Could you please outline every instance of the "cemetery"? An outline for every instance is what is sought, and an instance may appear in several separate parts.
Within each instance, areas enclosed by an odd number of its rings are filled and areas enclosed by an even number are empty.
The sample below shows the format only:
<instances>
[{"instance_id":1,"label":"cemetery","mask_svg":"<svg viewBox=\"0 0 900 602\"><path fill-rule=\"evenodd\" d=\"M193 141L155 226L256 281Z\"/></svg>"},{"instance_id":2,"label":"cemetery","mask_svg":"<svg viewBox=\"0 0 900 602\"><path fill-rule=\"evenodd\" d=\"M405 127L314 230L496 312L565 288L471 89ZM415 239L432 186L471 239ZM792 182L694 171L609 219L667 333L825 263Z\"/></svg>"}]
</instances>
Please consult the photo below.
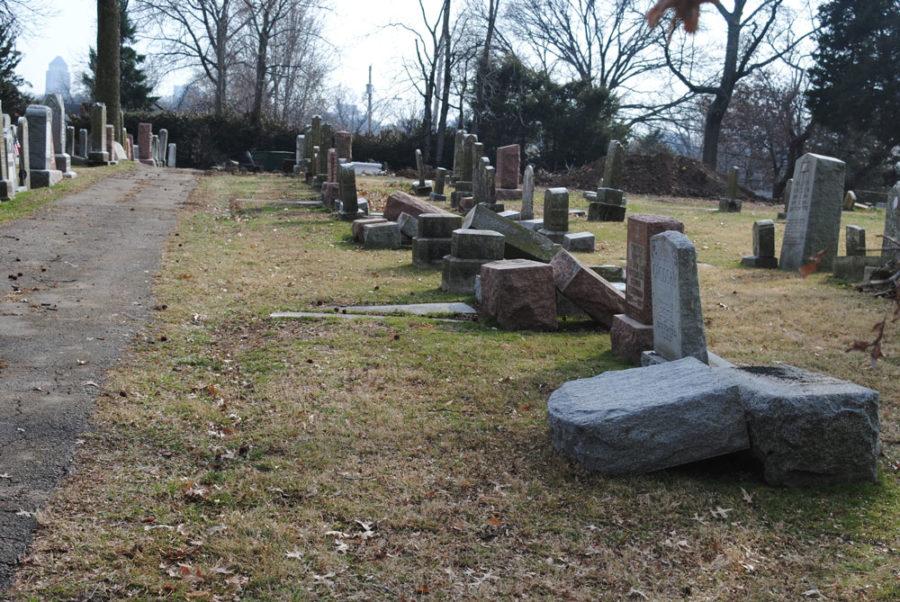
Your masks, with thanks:
<instances>
[{"instance_id":1,"label":"cemetery","mask_svg":"<svg viewBox=\"0 0 900 602\"><path fill-rule=\"evenodd\" d=\"M897 599L900 510L900 161L877 191L863 184L857 157L812 142L789 161L782 183L763 195L748 164L724 154L716 163L643 147L633 132L604 130L581 165L551 165L549 139L526 139L474 119L398 143L405 157L380 162L374 137L336 111L304 111L287 136L261 136L253 147L223 127L215 164L200 169L200 129L163 111L128 111L115 91L101 81L111 66L102 44L104 19L125 17L120 3L100 0L92 95L72 111L71 97L56 91L0 112L0 262L9 277L0 312L0 440L0 588L8 599L723 599ZM703 2L663 2L638 15L647 32L690 37L717 10ZM239 118L262 130L266 121L252 108Z\"/></svg>"}]
</instances>

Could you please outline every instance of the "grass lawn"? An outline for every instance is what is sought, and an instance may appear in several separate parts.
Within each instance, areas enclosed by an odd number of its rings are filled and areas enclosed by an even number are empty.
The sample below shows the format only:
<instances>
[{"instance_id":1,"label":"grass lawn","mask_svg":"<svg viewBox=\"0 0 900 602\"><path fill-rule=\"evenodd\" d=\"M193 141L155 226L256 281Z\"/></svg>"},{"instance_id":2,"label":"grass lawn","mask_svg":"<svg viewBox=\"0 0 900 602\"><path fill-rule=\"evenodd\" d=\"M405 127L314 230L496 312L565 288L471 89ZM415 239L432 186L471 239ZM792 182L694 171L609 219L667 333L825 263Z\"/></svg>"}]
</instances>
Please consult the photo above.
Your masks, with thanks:
<instances>
[{"instance_id":1,"label":"grass lawn","mask_svg":"<svg viewBox=\"0 0 900 602\"><path fill-rule=\"evenodd\" d=\"M65 196L83 191L101 180L116 174L126 173L136 168L136 163L129 161L125 161L113 166L95 167L87 167L79 166L72 168L79 176L73 179L65 179L51 188L32 189L26 192L17 194L12 200L0 203L0 223L6 222L26 216L38 209Z\"/></svg>"},{"instance_id":2,"label":"grass lawn","mask_svg":"<svg viewBox=\"0 0 900 602\"><path fill-rule=\"evenodd\" d=\"M22 599L101 599L140 598L284 600L320 599L490 599L516 597L551 599L810 599L896 599L900 594L900 448L900 327L893 325L885 351L889 357L873 370L865 355L844 353L852 340L868 337L888 306L818 274L804 281L794 274L739 268L739 257L750 252L752 221L775 216L774 207L746 204L742 214L717 214L709 201L632 197L628 211L668 214L683 220L697 247L710 348L738 364L788 362L881 390L884 455L878 484L802 491L768 487L750 464L728 458L640 477L611 479L588 475L553 452L548 440L545 403L550 393L565 381L625 367L610 354L608 333L574 324L557 333L501 332L476 323L448 323L419 318L394 318L382 322L327 320L275 322L266 317L273 310L304 310L332 304L409 302L460 299L439 292L440 273L412 268L410 251L363 251L348 241L349 227L318 209L272 208L268 201L314 196L294 179L271 176L210 176L203 179L168 248L156 285L159 308L154 323L105 384L94 418L95 428L78 448L75 472L39 517L40 529L11 596ZM574 220L571 229L596 232L599 245L591 263L625 263L625 226ZM400 182L364 177L359 184L375 210ZM870 242L882 231L883 212L845 214L847 222L867 227Z\"/></svg>"}]
</instances>

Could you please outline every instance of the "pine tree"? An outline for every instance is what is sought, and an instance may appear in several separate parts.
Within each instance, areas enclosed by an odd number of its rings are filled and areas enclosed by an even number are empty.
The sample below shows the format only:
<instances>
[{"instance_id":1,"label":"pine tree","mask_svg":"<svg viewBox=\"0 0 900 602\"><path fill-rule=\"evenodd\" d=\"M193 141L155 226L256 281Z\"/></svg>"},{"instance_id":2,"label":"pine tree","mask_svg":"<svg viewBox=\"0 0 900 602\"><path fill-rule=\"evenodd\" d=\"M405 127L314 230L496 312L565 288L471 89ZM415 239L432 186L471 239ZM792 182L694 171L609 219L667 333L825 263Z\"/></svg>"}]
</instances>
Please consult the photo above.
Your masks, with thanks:
<instances>
[{"instance_id":1,"label":"pine tree","mask_svg":"<svg viewBox=\"0 0 900 602\"><path fill-rule=\"evenodd\" d=\"M816 64L810 71L812 85L807 97L816 123L840 134L867 134L887 148L900 143L900 79L896 73L900 62L900 0L831 0L820 7L819 14L821 29L818 35L818 49L814 56Z\"/></svg>"},{"instance_id":2,"label":"pine tree","mask_svg":"<svg viewBox=\"0 0 900 602\"><path fill-rule=\"evenodd\" d=\"M15 45L18 29L12 16L4 15L0 20L0 100L3 112L10 115L19 114L24 114L27 105L31 102L31 98L21 92L19 88L27 82L15 72L22 58L21 52L17 51Z\"/></svg>"},{"instance_id":3,"label":"pine tree","mask_svg":"<svg viewBox=\"0 0 900 602\"><path fill-rule=\"evenodd\" d=\"M120 77L121 84L120 99L123 110L130 111L151 110L159 97L152 95L153 87L148 82L148 77L143 68L146 59L145 55L140 54L130 45L136 42L137 28L128 16L128 8L129 0L119 0L121 20ZM89 53L89 70L82 75L82 83L93 98L97 56L95 48L90 48Z\"/></svg>"}]
</instances>

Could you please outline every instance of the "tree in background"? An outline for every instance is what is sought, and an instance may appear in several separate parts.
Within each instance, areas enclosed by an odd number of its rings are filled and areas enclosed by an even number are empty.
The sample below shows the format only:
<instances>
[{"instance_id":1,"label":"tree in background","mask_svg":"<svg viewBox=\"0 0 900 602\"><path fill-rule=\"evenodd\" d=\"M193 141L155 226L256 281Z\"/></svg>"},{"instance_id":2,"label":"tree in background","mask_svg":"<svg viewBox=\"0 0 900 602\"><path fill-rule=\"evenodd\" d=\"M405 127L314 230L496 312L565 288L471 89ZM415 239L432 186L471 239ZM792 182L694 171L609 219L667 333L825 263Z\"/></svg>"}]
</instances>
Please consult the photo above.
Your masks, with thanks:
<instances>
[{"instance_id":1,"label":"tree in background","mask_svg":"<svg viewBox=\"0 0 900 602\"><path fill-rule=\"evenodd\" d=\"M866 156L856 158L857 173L851 168L851 184L886 160L892 147L900 143L900 78L897 73L900 62L900 0L831 0L819 8L821 27L817 37L818 49L814 55L815 65L810 71L812 84L807 96L814 120L829 130L835 147L842 147L846 152L866 150Z\"/></svg>"},{"instance_id":2,"label":"tree in background","mask_svg":"<svg viewBox=\"0 0 900 602\"><path fill-rule=\"evenodd\" d=\"M15 72L22 58L21 52L17 51L15 45L19 30L15 17L10 13L0 11L0 99L3 111L8 114L24 114L25 110L31 99L20 91L21 86L25 85L25 80Z\"/></svg>"},{"instance_id":3,"label":"tree in background","mask_svg":"<svg viewBox=\"0 0 900 602\"><path fill-rule=\"evenodd\" d=\"M136 51L132 45L136 42L137 29L129 16L129 0L119 0L121 29L120 66L120 96L122 109L126 111L141 111L150 110L159 98L152 95L153 88L143 67L146 57ZM88 71L82 74L82 82L91 98L95 96L95 81L97 54L93 46L89 51Z\"/></svg>"},{"instance_id":4,"label":"tree in background","mask_svg":"<svg viewBox=\"0 0 900 602\"><path fill-rule=\"evenodd\" d=\"M121 92L120 88L121 72L121 24L119 6L119 0L97 0L98 31L97 36L97 46L96 77L94 88L94 98L98 101L106 104L108 122L114 126L115 132L115 139L121 142L123 138L122 133Z\"/></svg>"}]
</instances>

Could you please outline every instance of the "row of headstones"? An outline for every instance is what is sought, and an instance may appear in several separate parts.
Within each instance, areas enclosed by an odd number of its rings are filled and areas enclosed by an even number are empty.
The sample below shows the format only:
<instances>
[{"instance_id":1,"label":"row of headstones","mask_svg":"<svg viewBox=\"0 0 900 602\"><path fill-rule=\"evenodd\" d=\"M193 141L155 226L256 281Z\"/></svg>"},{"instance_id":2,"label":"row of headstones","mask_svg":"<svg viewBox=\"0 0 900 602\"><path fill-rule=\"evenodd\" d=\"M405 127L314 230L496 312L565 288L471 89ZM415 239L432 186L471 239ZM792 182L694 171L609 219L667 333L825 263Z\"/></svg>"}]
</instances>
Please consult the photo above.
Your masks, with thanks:
<instances>
[{"instance_id":1,"label":"row of headstones","mask_svg":"<svg viewBox=\"0 0 900 602\"><path fill-rule=\"evenodd\" d=\"M326 183L337 184L336 169L331 167L335 164L348 164L353 161L352 142L352 133L345 131L336 131L332 125L322 120L321 116L315 115L306 127L303 134L296 136L294 173L304 177L306 181L320 188ZM331 151L334 151L334 160L330 159Z\"/></svg>"},{"instance_id":2,"label":"row of headstones","mask_svg":"<svg viewBox=\"0 0 900 602\"><path fill-rule=\"evenodd\" d=\"M775 223L770 220L757 221L753 227L753 255L741 260L744 266L773 269L777 267L787 271L795 271L821 253L820 271L833 271L842 278L852 280L861 279L865 267L875 267L886 259L897 259L897 242L900 231L900 213L897 208L900 184L894 187L886 211L881 257L867 258L865 230L857 226L848 226L846 230L846 256L838 257L841 218L846 206L844 190L845 163L837 159L813 154L806 154L798 160L794 174L786 193L787 205L787 222L779 261L775 256Z\"/></svg>"}]
</instances>

